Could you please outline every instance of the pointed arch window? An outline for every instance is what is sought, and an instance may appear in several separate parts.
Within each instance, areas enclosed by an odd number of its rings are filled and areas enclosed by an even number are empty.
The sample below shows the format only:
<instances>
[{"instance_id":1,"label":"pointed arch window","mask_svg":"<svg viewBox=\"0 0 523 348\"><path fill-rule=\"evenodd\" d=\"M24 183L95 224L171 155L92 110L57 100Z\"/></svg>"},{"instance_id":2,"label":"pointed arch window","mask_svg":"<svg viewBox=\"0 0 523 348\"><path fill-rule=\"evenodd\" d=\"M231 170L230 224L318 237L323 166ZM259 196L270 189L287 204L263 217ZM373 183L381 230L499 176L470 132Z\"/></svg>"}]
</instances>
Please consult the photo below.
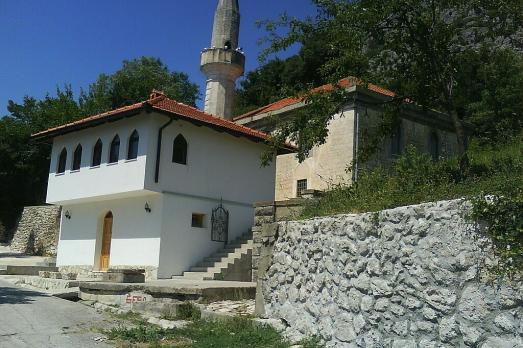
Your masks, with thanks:
<instances>
[{"instance_id":1,"label":"pointed arch window","mask_svg":"<svg viewBox=\"0 0 523 348\"><path fill-rule=\"evenodd\" d=\"M136 159L138 155L139 138L139 135L137 131L135 130L134 130L131 135L129 139L128 148L127 160Z\"/></svg>"},{"instance_id":2,"label":"pointed arch window","mask_svg":"<svg viewBox=\"0 0 523 348\"><path fill-rule=\"evenodd\" d=\"M102 139L98 139L94 147L93 151L92 164L91 162L92 167L95 167L100 165L101 163L102 154L103 144L101 140Z\"/></svg>"},{"instance_id":3,"label":"pointed arch window","mask_svg":"<svg viewBox=\"0 0 523 348\"><path fill-rule=\"evenodd\" d=\"M80 170L82 157L82 145L80 144L79 143L74 152L72 170Z\"/></svg>"},{"instance_id":4,"label":"pointed arch window","mask_svg":"<svg viewBox=\"0 0 523 348\"><path fill-rule=\"evenodd\" d=\"M394 129L391 136L391 154L393 158L401 155L403 137L401 124L398 124Z\"/></svg>"},{"instance_id":5,"label":"pointed arch window","mask_svg":"<svg viewBox=\"0 0 523 348\"><path fill-rule=\"evenodd\" d=\"M440 153L440 148L439 139L437 134L434 130L430 135L429 142L429 148L430 154L433 160L433 161L437 161L439 159Z\"/></svg>"},{"instance_id":6,"label":"pointed arch window","mask_svg":"<svg viewBox=\"0 0 523 348\"><path fill-rule=\"evenodd\" d=\"M175 139L173 143L173 151L172 162L185 165L187 164L187 142L183 135L179 134Z\"/></svg>"},{"instance_id":7,"label":"pointed arch window","mask_svg":"<svg viewBox=\"0 0 523 348\"><path fill-rule=\"evenodd\" d=\"M65 147L64 147L60 153L58 160L57 169L56 173L59 174L61 174L65 172L67 159L67 151Z\"/></svg>"},{"instance_id":8,"label":"pointed arch window","mask_svg":"<svg viewBox=\"0 0 523 348\"><path fill-rule=\"evenodd\" d=\"M114 163L118 162L119 158L120 144L120 139L118 135L115 135L115 136L112 141L110 146L109 157L109 163Z\"/></svg>"}]
</instances>

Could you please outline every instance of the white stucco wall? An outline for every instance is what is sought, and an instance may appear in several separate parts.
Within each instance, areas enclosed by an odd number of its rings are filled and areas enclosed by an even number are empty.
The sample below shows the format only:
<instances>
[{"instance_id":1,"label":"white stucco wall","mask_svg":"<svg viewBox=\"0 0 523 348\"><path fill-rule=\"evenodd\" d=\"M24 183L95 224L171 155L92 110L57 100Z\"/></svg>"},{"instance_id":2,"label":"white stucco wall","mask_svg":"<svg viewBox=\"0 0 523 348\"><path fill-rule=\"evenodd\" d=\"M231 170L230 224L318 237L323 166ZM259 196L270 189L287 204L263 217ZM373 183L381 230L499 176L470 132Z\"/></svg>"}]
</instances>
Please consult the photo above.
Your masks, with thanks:
<instances>
[{"instance_id":1,"label":"white stucco wall","mask_svg":"<svg viewBox=\"0 0 523 348\"><path fill-rule=\"evenodd\" d=\"M63 206L57 258L57 266L79 266L84 265L97 267L101 245L102 223L107 212L111 211L113 215L113 223L110 259L110 265L125 265L158 266L160 246L162 211L162 199L160 194L153 194L147 196L70 205ZM151 213L147 213L144 208L146 201L152 209ZM64 215L68 211L72 219L67 219Z\"/></svg>"},{"instance_id":2,"label":"white stucco wall","mask_svg":"<svg viewBox=\"0 0 523 348\"><path fill-rule=\"evenodd\" d=\"M314 147L310 155L304 162L300 163L297 159L295 154L278 155L276 162L276 175L275 196L276 200L285 200L291 198L295 198L297 194L297 180L307 179L309 189L322 190L326 190L333 185L344 183L350 183L353 175L346 170L352 162L353 158L354 136L354 117L355 113L353 109L347 109L341 114L335 115L328 125L329 134L324 144Z\"/></svg>"},{"instance_id":3,"label":"white stucco wall","mask_svg":"<svg viewBox=\"0 0 523 348\"><path fill-rule=\"evenodd\" d=\"M144 180L149 139L152 128L149 121L151 115L141 115L106 124L57 137L53 140L47 195L47 203L56 204L77 203L101 199L115 198L138 194L137 191L144 191ZM127 161L128 139L135 128L138 132L140 139L137 159ZM108 164L109 151L111 142L117 133L120 138L120 160L116 163ZM91 167L94 146L99 138L103 141L102 162L99 167ZM82 163L79 171L71 171L73 160L74 152L78 144L82 144ZM58 160L60 153L65 146L67 150L67 161L65 174L56 174Z\"/></svg>"},{"instance_id":4,"label":"white stucco wall","mask_svg":"<svg viewBox=\"0 0 523 348\"><path fill-rule=\"evenodd\" d=\"M174 122L164 130L162 141L162 147L159 183L154 183L154 176L156 159L147 162L146 188L160 192L165 191L217 199L227 200L251 204L257 201L266 201L274 199L275 172L275 164L265 167L261 167L261 155L267 145L260 143L255 143L243 137L236 137L224 132L220 132L204 127L198 127L188 122L179 120ZM183 165L172 162L173 141L178 134L182 134L188 143L187 165ZM157 116L155 130L159 128L168 121L167 117ZM156 135L154 144L149 145L155 150L151 152L156 158Z\"/></svg>"},{"instance_id":5,"label":"white stucco wall","mask_svg":"<svg viewBox=\"0 0 523 348\"><path fill-rule=\"evenodd\" d=\"M211 241L211 222L212 210L219 205L219 201L179 195L165 194L163 204L164 208L162 238L160 257L160 266L158 273L158 278L169 278L174 275L180 275L219 249L223 247L223 243ZM253 211L251 205L242 205L229 202L223 202L224 208L229 211L229 242L246 233L253 224ZM191 221L192 213L205 214L204 228L191 228Z\"/></svg>"},{"instance_id":6,"label":"white stucco wall","mask_svg":"<svg viewBox=\"0 0 523 348\"><path fill-rule=\"evenodd\" d=\"M47 202L63 205L63 212L70 211L71 220L62 217L62 222L57 261L57 266L93 266L97 270L101 245L102 221L107 211L112 211L114 217L110 261L110 266L159 266L159 277L167 278L181 274L224 245L211 240L211 211L218 206L221 199L230 213L229 241L246 233L253 223L253 202L274 200L275 164L265 167L261 167L261 155L266 145L210 129L204 126L198 127L186 121L176 120L163 132L159 183L155 183L158 131L170 118L154 113L141 115L58 137L54 140ZM188 143L188 165L176 164L172 162L173 141L178 134L183 134ZM128 138L135 128L140 133L139 158L133 161L126 161ZM111 140L118 132L120 139L120 161L116 164L107 164ZM104 143L101 166L90 169L93 148L99 137ZM55 175L59 153L65 145L69 153L65 174ZM78 142L83 146L82 163L80 171L71 173L73 154ZM191 227L192 212L206 214L206 226L202 229ZM151 206L152 211L149 215L144 209L145 201Z\"/></svg>"}]
</instances>

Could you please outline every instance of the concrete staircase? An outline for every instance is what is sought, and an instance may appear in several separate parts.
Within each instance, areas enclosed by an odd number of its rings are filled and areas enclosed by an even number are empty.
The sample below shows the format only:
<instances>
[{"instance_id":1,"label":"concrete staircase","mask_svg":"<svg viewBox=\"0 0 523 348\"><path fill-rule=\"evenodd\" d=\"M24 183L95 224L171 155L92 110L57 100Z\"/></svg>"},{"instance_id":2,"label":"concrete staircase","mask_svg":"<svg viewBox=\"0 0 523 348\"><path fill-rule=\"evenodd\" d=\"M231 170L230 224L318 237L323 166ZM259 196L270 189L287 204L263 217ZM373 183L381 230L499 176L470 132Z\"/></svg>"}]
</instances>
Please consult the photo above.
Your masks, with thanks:
<instances>
[{"instance_id":1,"label":"concrete staircase","mask_svg":"<svg viewBox=\"0 0 523 348\"><path fill-rule=\"evenodd\" d=\"M195 266L190 268L189 272L184 272L182 276L173 276L172 279L193 280L219 280L242 281L251 281L253 240L250 232L227 244L221 249Z\"/></svg>"}]
</instances>

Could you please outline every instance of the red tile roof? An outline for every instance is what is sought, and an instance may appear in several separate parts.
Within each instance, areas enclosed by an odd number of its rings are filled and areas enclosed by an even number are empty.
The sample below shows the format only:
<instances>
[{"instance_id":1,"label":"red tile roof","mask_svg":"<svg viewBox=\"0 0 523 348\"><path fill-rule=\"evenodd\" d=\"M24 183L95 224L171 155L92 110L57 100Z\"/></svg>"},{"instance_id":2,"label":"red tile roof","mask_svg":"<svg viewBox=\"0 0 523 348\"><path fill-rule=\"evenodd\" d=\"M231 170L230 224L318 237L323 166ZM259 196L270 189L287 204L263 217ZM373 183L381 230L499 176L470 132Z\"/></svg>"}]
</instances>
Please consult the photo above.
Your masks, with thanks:
<instances>
[{"instance_id":1,"label":"red tile roof","mask_svg":"<svg viewBox=\"0 0 523 348\"><path fill-rule=\"evenodd\" d=\"M265 142L269 140L269 135L263 132L249 128L204 112L196 108L176 101L168 98L160 92L154 91L148 100L120 108L96 115L87 117L80 120L43 131L32 135L33 139L48 138L86 128L107 121L113 117L120 116L126 113L136 111L137 114L146 108L170 114L185 120L239 136L244 136L252 140ZM285 150L295 150L291 145L285 145Z\"/></svg>"},{"instance_id":2,"label":"red tile roof","mask_svg":"<svg viewBox=\"0 0 523 348\"><path fill-rule=\"evenodd\" d=\"M242 115L235 117L234 120L235 121L252 116L277 111L289 106L295 105L301 102L303 102L304 98L294 97L288 97L265 106L246 113ZM355 86L365 86L362 80L355 78L346 78L338 81L338 86L344 88L349 88ZM367 84L366 88L371 91L390 97L396 97L395 93L389 90L373 84ZM326 84L313 89L309 93L315 93L321 91L329 91L334 89L334 84Z\"/></svg>"}]
</instances>

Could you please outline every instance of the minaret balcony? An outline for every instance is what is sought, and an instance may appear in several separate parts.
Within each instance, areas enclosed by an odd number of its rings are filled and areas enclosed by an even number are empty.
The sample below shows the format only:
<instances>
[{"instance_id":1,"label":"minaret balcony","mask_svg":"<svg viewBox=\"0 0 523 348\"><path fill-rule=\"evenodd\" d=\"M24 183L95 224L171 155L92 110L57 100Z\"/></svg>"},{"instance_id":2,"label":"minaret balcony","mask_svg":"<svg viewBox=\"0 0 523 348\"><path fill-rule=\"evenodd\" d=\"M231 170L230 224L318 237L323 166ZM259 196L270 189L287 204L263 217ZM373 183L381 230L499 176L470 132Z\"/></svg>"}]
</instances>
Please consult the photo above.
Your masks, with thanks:
<instances>
[{"instance_id":1,"label":"minaret balcony","mask_svg":"<svg viewBox=\"0 0 523 348\"><path fill-rule=\"evenodd\" d=\"M216 70L223 71L224 65L229 66L231 75L238 77L244 74L245 60L245 55L241 51L221 48L211 48L203 50L201 57L201 71L207 74L207 72L212 73Z\"/></svg>"}]
</instances>

